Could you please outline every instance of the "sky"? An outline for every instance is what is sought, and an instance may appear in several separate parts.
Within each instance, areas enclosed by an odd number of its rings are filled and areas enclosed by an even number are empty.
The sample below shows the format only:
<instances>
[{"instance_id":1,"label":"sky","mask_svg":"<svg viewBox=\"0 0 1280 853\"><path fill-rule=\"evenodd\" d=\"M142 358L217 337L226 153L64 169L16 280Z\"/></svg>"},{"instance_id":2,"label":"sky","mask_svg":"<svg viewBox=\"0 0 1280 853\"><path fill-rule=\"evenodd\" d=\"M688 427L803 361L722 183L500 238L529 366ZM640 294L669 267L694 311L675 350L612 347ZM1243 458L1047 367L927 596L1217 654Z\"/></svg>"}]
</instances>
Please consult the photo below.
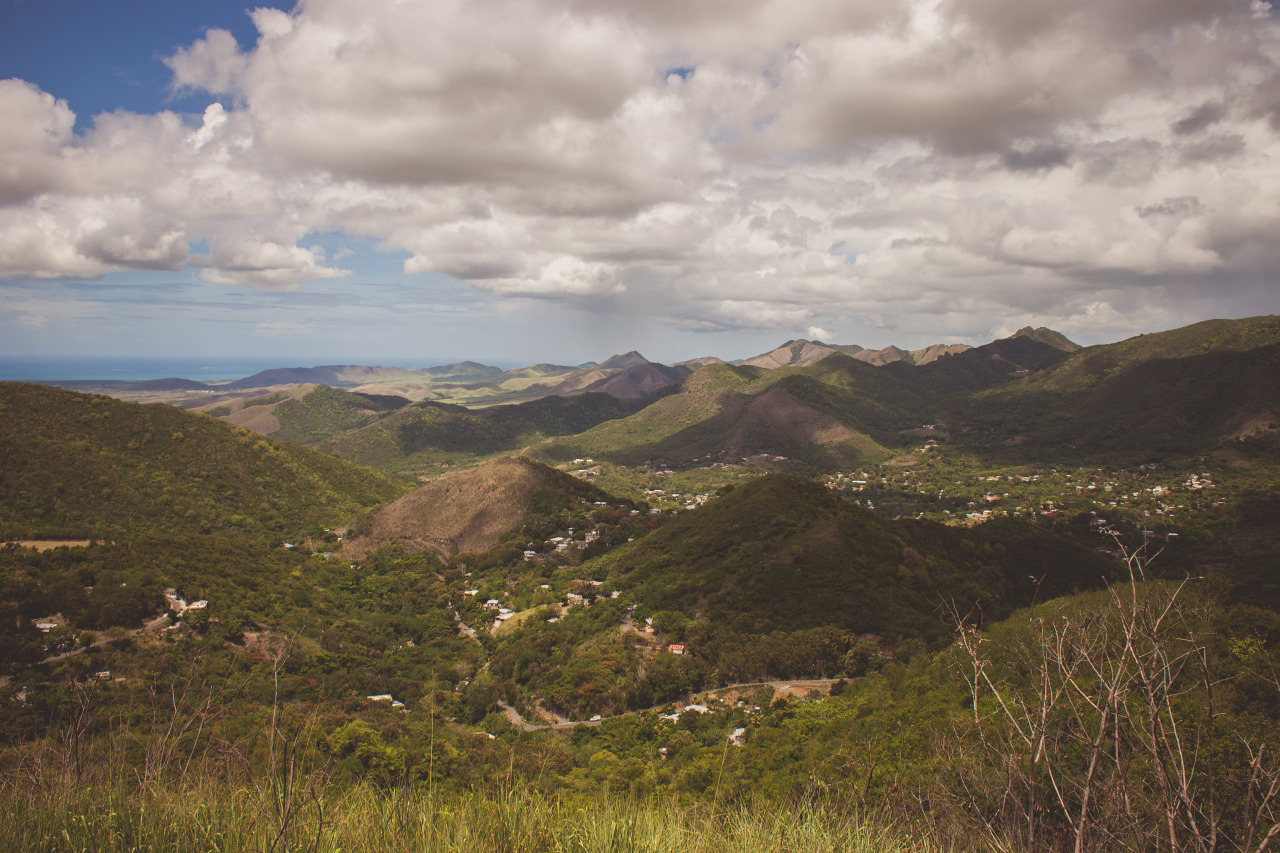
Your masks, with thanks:
<instances>
[{"instance_id":1,"label":"sky","mask_svg":"<svg viewBox=\"0 0 1280 853\"><path fill-rule=\"evenodd\" d=\"M288 363L579 363L634 349L662 363L709 355L742 359L797 337L870 347L986 342L1027 326L1049 326L1086 345L1215 318L1280 313L1280 11L1258 0L304 0L255 7L240 0L0 0L0 356L262 356Z\"/></svg>"}]
</instances>

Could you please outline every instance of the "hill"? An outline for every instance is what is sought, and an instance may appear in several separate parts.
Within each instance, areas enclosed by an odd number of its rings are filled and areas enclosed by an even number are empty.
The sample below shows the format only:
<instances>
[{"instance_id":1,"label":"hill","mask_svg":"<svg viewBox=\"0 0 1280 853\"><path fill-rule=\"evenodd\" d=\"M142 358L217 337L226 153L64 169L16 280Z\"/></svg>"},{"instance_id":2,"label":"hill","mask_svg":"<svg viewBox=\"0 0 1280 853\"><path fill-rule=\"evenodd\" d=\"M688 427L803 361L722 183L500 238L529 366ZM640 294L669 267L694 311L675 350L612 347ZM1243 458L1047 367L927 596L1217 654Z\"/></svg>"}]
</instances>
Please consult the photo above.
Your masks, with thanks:
<instances>
[{"instance_id":1,"label":"hill","mask_svg":"<svg viewBox=\"0 0 1280 853\"><path fill-rule=\"evenodd\" d=\"M410 403L407 399L398 396L350 392L323 385L304 385L271 394L224 401L203 407L198 410L264 435L308 445L341 435L364 426Z\"/></svg>"},{"instance_id":2,"label":"hill","mask_svg":"<svg viewBox=\"0 0 1280 853\"><path fill-rule=\"evenodd\" d=\"M735 462L759 454L779 456L822 467L872 463L890 455L886 445L902 443L898 431L917 424L920 414L938 396L927 389L915 391L909 382L837 352L809 366L769 369L744 365L711 364L693 373L659 399L631 416L608 422L580 434L551 441L529 450L537 458L558 462L584 455L621 464L636 464L649 459L663 459L677 466L700 460Z\"/></svg>"},{"instance_id":3,"label":"hill","mask_svg":"<svg viewBox=\"0 0 1280 853\"><path fill-rule=\"evenodd\" d=\"M354 513L398 496L405 487L386 476L303 447L276 442L212 418L165 405L139 405L37 385L0 382L0 445L5 448L5 464L0 470L0 529L6 537L112 536L150 531L230 534L277 538L345 523Z\"/></svg>"},{"instance_id":4,"label":"hill","mask_svg":"<svg viewBox=\"0 0 1280 853\"><path fill-rule=\"evenodd\" d=\"M308 368L283 368L264 371L226 384L225 389L248 389L283 385L314 384L351 387L373 382L387 382L408 380L416 377L416 372L407 368L354 365L330 365Z\"/></svg>"},{"instance_id":5,"label":"hill","mask_svg":"<svg viewBox=\"0 0 1280 853\"><path fill-rule=\"evenodd\" d=\"M910 351L891 346L878 350L869 350L857 345L838 345L800 339L790 341L769 352L738 362L743 365L773 369L784 367L802 367L815 364L835 353L842 353L860 361L877 366L902 362L919 365L928 364L946 355L956 354L971 349L967 344L935 344L918 350Z\"/></svg>"},{"instance_id":6,"label":"hill","mask_svg":"<svg viewBox=\"0 0 1280 853\"><path fill-rule=\"evenodd\" d=\"M520 404L477 410L429 401L402 408L343 435L320 443L319 447L361 464L405 475L419 475L441 464L468 463L501 453L513 452L550 437L579 433L601 423L632 414L648 401L628 401L603 393L585 393L567 397L551 396Z\"/></svg>"},{"instance_id":7,"label":"hill","mask_svg":"<svg viewBox=\"0 0 1280 853\"><path fill-rule=\"evenodd\" d=\"M1074 352L1082 348L1057 331L1042 327L1035 328L1028 326L1016 331L1011 337L1027 337L1048 344L1065 352Z\"/></svg>"},{"instance_id":8,"label":"hill","mask_svg":"<svg viewBox=\"0 0 1280 853\"><path fill-rule=\"evenodd\" d=\"M804 366L818 362L837 351L835 348L801 339L790 341L773 350L739 362L743 366L771 369L792 366Z\"/></svg>"},{"instance_id":9,"label":"hill","mask_svg":"<svg viewBox=\"0 0 1280 853\"><path fill-rule=\"evenodd\" d=\"M692 368L681 366L667 366L647 362L624 367L620 372L592 383L583 388L583 392L599 392L623 399L635 399L656 392L673 384L692 372Z\"/></svg>"},{"instance_id":10,"label":"hill","mask_svg":"<svg viewBox=\"0 0 1280 853\"><path fill-rule=\"evenodd\" d=\"M949 402L944 417L969 426L972 446L985 452L1044 460L1098 454L1116 458L1149 459L1171 454L1203 453L1280 422L1280 317L1262 317L1243 320L1218 320L1077 351L1055 366L1023 380Z\"/></svg>"},{"instance_id":11,"label":"hill","mask_svg":"<svg viewBox=\"0 0 1280 853\"><path fill-rule=\"evenodd\" d=\"M343 556L358 560L390 542L399 543L406 553L430 551L445 560L459 553L479 553L493 548L531 515L549 515L576 503L609 499L607 494L562 472L523 458L502 458L470 470L449 473L376 510L360 527L356 536L343 543Z\"/></svg>"},{"instance_id":12,"label":"hill","mask_svg":"<svg viewBox=\"0 0 1280 853\"><path fill-rule=\"evenodd\" d=\"M809 481L777 474L761 477L635 541L597 559L589 569L631 593L647 612L677 610L692 616L698 614L731 631L799 630L821 626L892 636L940 637L949 629L939 615L952 602L966 610L976 604L985 618L998 619L1031 602L1098 585L1117 568L1110 558L1012 520L998 520L973 528L953 528L927 522L885 520Z\"/></svg>"}]
</instances>

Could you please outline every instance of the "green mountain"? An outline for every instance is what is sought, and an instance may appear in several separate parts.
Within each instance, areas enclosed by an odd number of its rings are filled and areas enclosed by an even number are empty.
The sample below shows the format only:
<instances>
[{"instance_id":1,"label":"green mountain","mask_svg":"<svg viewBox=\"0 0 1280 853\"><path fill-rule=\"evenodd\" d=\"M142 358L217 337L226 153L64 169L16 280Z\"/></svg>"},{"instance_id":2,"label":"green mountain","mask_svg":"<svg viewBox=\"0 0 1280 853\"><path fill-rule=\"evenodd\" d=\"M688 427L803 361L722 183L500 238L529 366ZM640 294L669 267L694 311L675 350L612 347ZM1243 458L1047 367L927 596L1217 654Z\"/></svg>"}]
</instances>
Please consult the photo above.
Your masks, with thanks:
<instances>
[{"instance_id":1,"label":"green mountain","mask_svg":"<svg viewBox=\"0 0 1280 853\"><path fill-rule=\"evenodd\" d=\"M1244 320L1219 320L1080 350L1057 365L1025 379L947 402L942 417L970 431L969 445L986 452L1046 460L1096 454L1119 458L1156 458L1170 454L1204 453L1280 422L1280 317L1261 317Z\"/></svg>"},{"instance_id":2,"label":"green mountain","mask_svg":"<svg viewBox=\"0 0 1280 853\"><path fill-rule=\"evenodd\" d=\"M211 418L166 405L138 405L36 385L0 382L0 441L6 461L0 469L0 528L6 537L108 536L146 532L222 533L274 538L344 523L359 511L398 496L406 487L388 477L300 446L277 442Z\"/></svg>"},{"instance_id":3,"label":"green mountain","mask_svg":"<svg viewBox=\"0 0 1280 853\"><path fill-rule=\"evenodd\" d=\"M887 521L811 482L785 475L767 475L737 488L698 510L685 514L651 534L595 560L589 569L625 590L648 612L675 610L704 617L730 631L797 630L831 625L848 632L938 638L949 630L943 617L952 604L967 613L972 606L987 619L1001 619L1018 606L1099 585L1118 570L1113 559L1013 520L1000 519L972 528L947 527L930 522Z\"/></svg>"},{"instance_id":4,"label":"green mountain","mask_svg":"<svg viewBox=\"0 0 1280 853\"><path fill-rule=\"evenodd\" d=\"M879 368L849 355L833 352L806 366L766 368L745 365L709 364L683 380L675 390L633 415L530 449L531 456L554 462L585 456L632 465L648 459L663 459L679 466L701 458L731 462L757 454L783 456L823 468L872 463L889 457L889 448L911 443L900 434L935 418L945 399L1007 383L1057 363L1066 355L1052 346L1029 339L1007 339L917 365L901 361Z\"/></svg>"},{"instance_id":5,"label":"green mountain","mask_svg":"<svg viewBox=\"0 0 1280 853\"><path fill-rule=\"evenodd\" d=\"M843 464L883 458L887 451L858 428L857 420L832 400L813 406L803 398L807 389L790 380L807 375L806 370L825 375L827 361L849 357L835 354L812 368L782 368L773 370L720 363L707 365L684 379L676 389L627 418L609 421L580 434L547 442L530 450L530 455L555 463L584 455L623 464L635 464L658 457L682 465L701 458L730 461L762 453L826 464Z\"/></svg>"},{"instance_id":6,"label":"green mountain","mask_svg":"<svg viewBox=\"0 0 1280 853\"><path fill-rule=\"evenodd\" d=\"M203 407L198 410L263 435L307 445L314 445L326 439L342 435L366 425L408 404L409 400L398 396L349 392L325 385L302 385L286 391L253 397L239 398Z\"/></svg>"},{"instance_id":7,"label":"green mountain","mask_svg":"<svg viewBox=\"0 0 1280 853\"><path fill-rule=\"evenodd\" d=\"M1028 326L1017 330L1011 337L1027 337L1050 345L1065 352L1074 352L1082 348L1057 331L1043 327L1035 328Z\"/></svg>"},{"instance_id":8,"label":"green mountain","mask_svg":"<svg viewBox=\"0 0 1280 853\"><path fill-rule=\"evenodd\" d=\"M629 415L648 402L626 401L604 393L590 393L567 397L551 396L526 403L478 410L428 401L402 408L363 427L320 443L319 447L353 461L383 470L406 475L418 475L442 464L469 463L498 454L513 452L552 436L577 434L600 423Z\"/></svg>"}]
</instances>

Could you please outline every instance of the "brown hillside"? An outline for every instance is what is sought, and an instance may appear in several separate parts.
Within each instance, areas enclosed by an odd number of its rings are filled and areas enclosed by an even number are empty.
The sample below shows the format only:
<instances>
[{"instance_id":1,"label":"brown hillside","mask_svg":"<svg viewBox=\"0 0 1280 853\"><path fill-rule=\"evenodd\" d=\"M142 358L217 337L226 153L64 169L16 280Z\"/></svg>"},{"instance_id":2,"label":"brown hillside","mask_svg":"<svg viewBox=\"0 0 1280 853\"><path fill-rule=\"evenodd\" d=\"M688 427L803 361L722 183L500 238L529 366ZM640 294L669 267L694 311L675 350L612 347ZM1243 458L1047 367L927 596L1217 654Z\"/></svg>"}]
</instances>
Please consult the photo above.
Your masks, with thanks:
<instances>
[{"instance_id":1,"label":"brown hillside","mask_svg":"<svg viewBox=\"0 0 1280 853\"><path fill-rule=\"evenodd\" d=\"M814 445L829 445L854 438L856 433L841 423L794 400L780 388L775 387L747 403L739 403L727 409L724 417L728 420L736 420L738 425L730 437L725 450L731 454L737 455L747 448L759 450L762 438L779 433L802 447Z\"/></svg>"},{"instance_id":2,"label":"brown hillside","mask_svg":"<svg viewBox=\"0 0 1280 853\"><path fill-rule=\"evenodd\" d=\"M802 339L790 341L771 351L740 362L742 365L772 369L789 366L799 367L817 363L837 350Z\"/></svg>"},{"instance_id":3,"label":"brown hillside","mask_svg":"<svg viewBox=\"0 0 1280 853\"><path fill-rule=\"evenodd\" d=\"M667 367L650 363L634 365L602 380L586 386L582 391L607 393L620 399L635 399L670 385L692 372L689 368Z\"/></svg>"},{"instance_id":4,"label":"brown hillside","mask_svg":"<svg viewBox=\"0 0 1280 853\"><path fill-rule=\"evenodd\" d=\"M571 501L594 489L558 471L525 459L502 458L474 469L447 474L376 511L363 533L344 544L342 555L350 559L360 559L388 542L400 542L407 553L430 551L445 559L458 553L475 553L493 548L521 522L534 499Z\"/></svg>"},{"instance_id":5,"label":"brown hillside","mask_svg":"<svg viewBox=\"0 0 1280 853\"><path fill-rule=\"evenodd\" d=\"M965 344L935 344L912 352L912 363L919 365L928 364L945 356L958 354L973 348Z\"/></svg>"}]
</instances>

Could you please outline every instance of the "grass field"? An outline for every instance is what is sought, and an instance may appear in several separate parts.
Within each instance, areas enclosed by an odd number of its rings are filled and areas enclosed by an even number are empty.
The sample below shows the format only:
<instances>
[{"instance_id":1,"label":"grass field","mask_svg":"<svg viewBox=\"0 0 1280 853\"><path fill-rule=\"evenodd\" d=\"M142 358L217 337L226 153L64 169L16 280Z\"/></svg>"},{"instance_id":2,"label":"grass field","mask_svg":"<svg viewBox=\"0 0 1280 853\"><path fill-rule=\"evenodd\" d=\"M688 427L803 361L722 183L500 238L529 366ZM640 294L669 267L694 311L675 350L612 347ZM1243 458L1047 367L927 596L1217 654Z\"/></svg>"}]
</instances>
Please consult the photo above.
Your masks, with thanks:
<instances>
[{"instance_id":1,"label":"grass field","mask_svg":"<svg viewBox=\"0 0 1280 853\"><path fill-rule=\"evenodd\" d=\"M0 798L0 848L17 851L230 851L255 850L358 851L417 851L471 853L591 853L607 851L657 853L750 853L754 851L841 851L845 853L924 853L940 849L905 833L875 826L852 814L825 809L772 805L761 809L692 807L661 803L641 803L600 795L562 799L534 795L465 793L432 797L426 789L382 791L362 786L309 799L299 796L295 813L258 788L208 784L197 787L91 787L44 794L10 787Z\"/></svg>"}]
</instances>

